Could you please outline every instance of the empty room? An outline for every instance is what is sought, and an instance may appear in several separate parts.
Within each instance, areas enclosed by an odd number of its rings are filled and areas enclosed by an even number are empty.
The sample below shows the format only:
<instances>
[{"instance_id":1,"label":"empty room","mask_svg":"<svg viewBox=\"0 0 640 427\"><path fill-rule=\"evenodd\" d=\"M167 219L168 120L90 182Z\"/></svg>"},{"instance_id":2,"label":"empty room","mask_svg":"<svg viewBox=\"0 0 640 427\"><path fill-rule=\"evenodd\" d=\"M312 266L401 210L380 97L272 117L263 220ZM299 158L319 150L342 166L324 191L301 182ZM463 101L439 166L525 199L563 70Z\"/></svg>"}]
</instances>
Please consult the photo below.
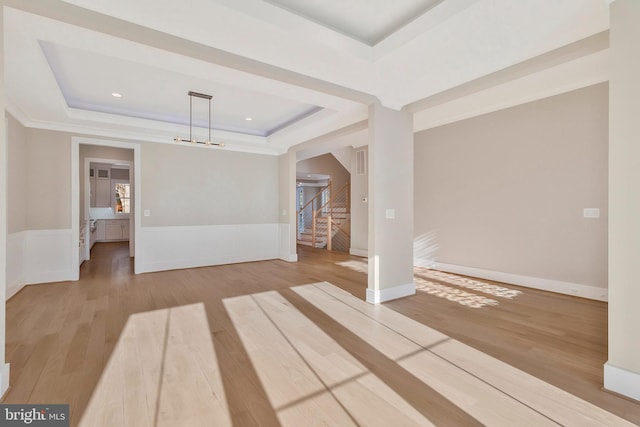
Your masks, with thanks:
<instances>
[{"instance_id":1,"label":"empty room","mask_svg":"<svg viewBox=\"0 0 640 427\"><path fill-rule=\"evenodd\" d=\"M189 426L411 425L440 426L640 425L640 285L637 270L640 260L640 80L640 2L633 0L409 0L398 1L194 0L189 2L140 0L0 0L2 15L0 173L0 425Z\"/></svg>"}]
</instances>

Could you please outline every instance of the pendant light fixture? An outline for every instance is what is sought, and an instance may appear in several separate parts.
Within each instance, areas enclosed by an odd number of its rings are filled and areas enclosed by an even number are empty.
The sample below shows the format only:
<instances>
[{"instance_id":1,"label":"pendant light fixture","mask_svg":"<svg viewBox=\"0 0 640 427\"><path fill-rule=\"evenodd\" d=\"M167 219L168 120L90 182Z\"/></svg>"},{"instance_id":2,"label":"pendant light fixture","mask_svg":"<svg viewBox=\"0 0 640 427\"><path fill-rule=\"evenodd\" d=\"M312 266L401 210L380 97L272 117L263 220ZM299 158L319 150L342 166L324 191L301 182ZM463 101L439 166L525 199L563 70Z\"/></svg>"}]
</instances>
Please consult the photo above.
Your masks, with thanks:
<instances>
[{"instance_id":1,"label":"pendant light fixture","mask_svg":"<svg viewBox=\"0 0 640 427\"><path fill-rule=\"evenodd\" d=\"M189 104L189 113L190 117L189 126L190 127L189 134L189 139L185 139L179 136L174 137L174 142L179 143L185 142L193 144L202 144L211 146L224 147L224 143L217 143L211 141L211 102L212 96L210 95L189 91L188 95L190 99ZM205 141L200 141L194 138L192 130L193 125L192 114L192 109L193 97L195 97L208 100L208 139Z\"/></svg>"}]
</instances>

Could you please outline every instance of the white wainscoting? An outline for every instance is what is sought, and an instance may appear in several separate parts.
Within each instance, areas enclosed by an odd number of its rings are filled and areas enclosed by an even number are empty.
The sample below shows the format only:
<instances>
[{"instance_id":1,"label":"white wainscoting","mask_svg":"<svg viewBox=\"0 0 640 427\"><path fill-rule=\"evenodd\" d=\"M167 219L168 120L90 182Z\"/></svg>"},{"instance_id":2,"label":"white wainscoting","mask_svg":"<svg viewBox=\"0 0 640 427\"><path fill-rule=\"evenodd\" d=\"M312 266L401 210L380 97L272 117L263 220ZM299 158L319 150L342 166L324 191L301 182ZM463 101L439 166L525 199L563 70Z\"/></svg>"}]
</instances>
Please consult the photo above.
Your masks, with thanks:
<instances>
[{"instance_id":1,"label":"white wainscoting","mask_svg":"<svg viewBox=\"0 0 640 427\"><path fill-rule=\"evenodd\" d=\"M350 252L349 250L350 255L351 255L368 258L368 250L366 249L350 248Z\"/></svg>"},{"instance_id":2,"label":"white wainscoting","mask_svg":"<svg viewBox=\"0 0 640 427\"><path fill-rule=\"evenodd\" d=\"M10 364L6 363L8 364L3 364L0 368L0 397L4 395L7 391L9 387L10 369Z\"/></svg>"},{"instance_id":3,"label":"white wainscoting","mask_svg":"<svg viewBox=\"0 0 640 427\"><path fill-rule=\"evenodd\" d=\"M279 258L279 224L249 224L194 226L141 227L136 242L137 254L135 262L136 273L140 273L244 262L274 259Z\"/></svg>"},{"instance_id":4,"label":"white wainscoting","mask_svg":"<svg viewBox=\"0 0 640 427\"><path fill-rule=\"evenodd\" d=\"M24 270L25 246L25 232L19 232L15 233L7 234L7 255L6 278L6 299L8 299L19 291L25 284Z\"/></svg>"},{"instance_id":5,"label":"white wainscoting","mask_svg":"<svg viewBox=\"0 0 640 427\"><path fill-rule=\"evenodd\" d=\"M640 374L633 372L614 366L607 362L604 366L604 388L606 389L640 401Z\"/></svg>"},{"instance_id":6,"label":"white wainscoting","mask_svg":"<svg viewBox=\"0 0 640 427\"><path fill-rule=\"evenodd\" d=\"M7 239L7 284L6 295L7 299L16 294L24 285L63 281L76 279L72 267L71 253L72 247L72 234L70 228L60 230L30 230L8 234Z\"/></svg>"},{"instance_id":7,"label":"white wainscoting","mask_svg":"<svg viewBox=\"0 0 640 427\"><path fill-rule=\"evenodd\" d=\"M72 280L77 280L77 271L74 272L72 265L72 249L78 250L77 244L72 245L72 229L60 229L58 230L29 230L24 232L24 244L23 275L25 284L30 284L54 282Z\"/></svg>"},{"instance_id":8,"label":"white wainscoting","mask_svg":"<svg viewBox=\"0 0 640 427\"><path fill-rule=\"evenodd\" d=\"M604 288L574 283L528 276L513 274L457 265L438 262L437 261L414 258L414 265L472 277L495 281L536 289L581 297L596 300L607 301L608 297L608 289Z\"/></svg>"},{"instance_id":9,"label":"white wainscoting","mask_svg":"<svg viewBox=\"0 0 640 427\"><path fill-rule=\"evenodd\" d=\"M285 261L292 262L296 262L298 258L297 257L295 242L295 238L293 241L293 246L292 248L291 225L287 223L278 223L279 229L279 258Z\"/></svg>"}]
</instances>

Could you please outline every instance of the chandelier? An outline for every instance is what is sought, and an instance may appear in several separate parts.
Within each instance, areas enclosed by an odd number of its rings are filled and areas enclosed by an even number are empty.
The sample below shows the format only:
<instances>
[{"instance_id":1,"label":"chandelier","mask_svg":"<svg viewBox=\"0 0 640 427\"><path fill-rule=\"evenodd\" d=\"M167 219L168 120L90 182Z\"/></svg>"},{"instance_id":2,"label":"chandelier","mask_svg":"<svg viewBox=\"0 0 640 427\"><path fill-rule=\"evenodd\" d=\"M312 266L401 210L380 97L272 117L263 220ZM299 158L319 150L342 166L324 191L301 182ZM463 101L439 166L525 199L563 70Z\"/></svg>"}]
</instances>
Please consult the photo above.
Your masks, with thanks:
<instances>
[{"instance_id":1,"label":"chandelier","mask_svg":"<svg viewBox=\"0 0 640 427\"><path fill-rule=\"evenodd\" d=\"M189 139L185 139L179 136L174 137L174 142L179 143L185 142L193 144L202 144L211 146L224 147L224 143L217 143L211 141L211 102L212 96L210 95L189 91L188 95L190 99L189 106L189 113L190 117L189 126L190 127L189 134ZM192 109L193 97L195 97L208 100L208 139L205 141L200 141L194 138L193 137L192 129L193 125L192 114Z\"/></svg>"}]
</instances>

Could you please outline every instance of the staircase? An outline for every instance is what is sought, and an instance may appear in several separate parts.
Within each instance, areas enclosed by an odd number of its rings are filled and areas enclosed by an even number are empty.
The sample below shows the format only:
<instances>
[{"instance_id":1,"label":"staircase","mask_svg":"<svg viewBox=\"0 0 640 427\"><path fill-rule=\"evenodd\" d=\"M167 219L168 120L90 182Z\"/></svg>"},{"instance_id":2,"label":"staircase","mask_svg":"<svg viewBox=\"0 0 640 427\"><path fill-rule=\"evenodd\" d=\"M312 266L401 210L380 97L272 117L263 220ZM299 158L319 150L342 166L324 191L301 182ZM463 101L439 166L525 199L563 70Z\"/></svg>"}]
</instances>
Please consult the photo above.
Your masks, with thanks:
<instances>
[{"instance_id":1,"label":"staircase","mask_svg":"<svg viewBox=\"0 0 640 427\"><path fill-rule=\"evenodd\" d=\"M349 183L333 194L332 193L331 184L320 191L302 208L297 212L298 226L297 244L330 250L343 251L349 252L350 242L350 220L349 197ZM320 202L326 200L324 204Z\"/></svg>"}]
</instances>

